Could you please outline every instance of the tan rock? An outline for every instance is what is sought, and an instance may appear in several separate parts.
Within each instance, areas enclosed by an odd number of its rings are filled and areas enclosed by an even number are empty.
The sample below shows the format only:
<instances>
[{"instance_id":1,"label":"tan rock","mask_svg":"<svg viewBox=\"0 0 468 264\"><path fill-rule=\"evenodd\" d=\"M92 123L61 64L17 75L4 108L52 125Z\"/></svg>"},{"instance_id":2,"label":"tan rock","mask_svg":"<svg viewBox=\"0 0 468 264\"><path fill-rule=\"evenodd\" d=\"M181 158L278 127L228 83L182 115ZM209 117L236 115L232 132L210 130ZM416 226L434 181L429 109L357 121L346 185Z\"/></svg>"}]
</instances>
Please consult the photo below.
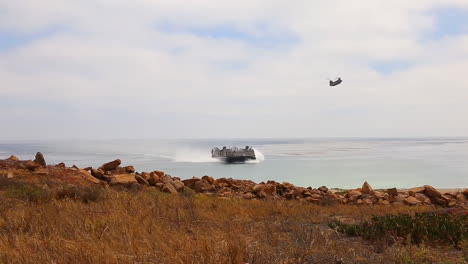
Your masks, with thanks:
<instances>
[{"instance_id":1,"label":"tan rock","mask_svg":"<svg viewBox=\"0 0 468 264\"><path fill-rule=\"evenodd\" d=\"M99 179L98 179L91 175L92 174L87 171L82 169L78 171L80 172L80 173L84 179L93 183L98 184L100 183Z\"/></svg>"},{"instance_id":2,"label":"tan rock","mask_svg":"<svg viewBox=\"0 0 468 264\"><path fill-rule=\"evenodd\" d=\"M377 203L377 204L382 205L388 205L391 203L387 200L381 199L379 199Z\"/></svg>"},{"instance_id":3,"label":"tan rock","mask_svg":"<svg viewBox=\"0 0 468 264\"><path fill-rule=\"evenodd\" d=\"M132 166L128 166L124 167L124 168L127 174L128 173L134 173L135 172L135 168Z\"/></svg>"},{"instance_id":4,"label":"tan rock","mask_svg":"<svg viewBox=\"0 0 468 264\"><path fill-rule=\"evenodd\" d=\"M408 196L408 197L404 199L404 202L409 205L413 205L412 206L421 204L422 202L417 199L416 198L412 196Z\"/></svg>"},{"instance_id":5,"label":"tan rock","mask_svg":"<svg viewBox=\"0 0 468 264\"><path fill-rule=\"evenodd\" d=\"M38 168L39 166L40 168L40 165L30 160L24 162L24 167L28 170L32 171Z\"/></svg>"},{"instance_id":6,"label":"tan rock","mask_svg":"<svg viewBox=\"0 0 468 264\"><path fill-rule=\"evenodd\" d=\"M111 176L110 184L114 185L118 184L129 185L135 183L137 183L137 181L134 174L115 174Z\"/></svg>"},{"instance_id":7,"label":"tan rock","mask_svg":"<svg viewBox=\"0 0 468 264\"><path fill-rule=\"evenodd\" d=\"M14 161L19 161L19 158L13 155L10 156L10 157L5 160Z\"/></svg>"},{"instance_id":8,"label":"tan rock","mask_svg":"<svg viewBox=\"0 0 468 264\"><path fill-rule=\"evenodd\" d=\"M256 197L254 194L250 193L246 193L242 195L242 198L247 199L252 199Z\"/></svg>"},{"instance_id":9,"label":"tan rock","mask_svg":"<svg viewBox=\"0 0 468 264\"><path fill-rule=\"evenodd\" d=\"M160 178L164 176L166 174L162 171L156 171L158 170L151 172L159 176Z\"/></svg>"},{"instance_id":10,"label":"tan rock","mask_svg":"<svg viewBox=\"0 0 468 264\"><path fill-rule=\"evenodd\" d=\"M43 154L41 152L37 152L37 154L36 154L34 162L37 164L38 164L43 167L47 166L46 165L46 164Z\"/></svg>"},{"instance_id":11,"label":"tan rock","mask_svg":"<svg viewBox=\"0 0 468 264\"><path fill-rule=\"evenodd\" d=\"M385 194L379 191L374 191L374 196L378 199L380 199L385 197Z\"/></svg>"},{"instance_id":12,"label":"tan rock","mask_svg":"<svg viewBox=\"0 0 468 264\"><path fill-rule=\"evenodd\" d=\"M176 189L174 187L171 183L165 183L162 189L163 192L165 192L173 194L177 193Z\"/></svg>"},{"instance_id":13,"label":"tan rock","mask_svg":"<svg viewBox=\"0 0 468 264\"><path fill-rule=\"evenodd\" d=\"M147 181L149 181L150 177L150 173L146 172L142 172L141 174L140 172L140 176Z\"/></svg>"},{"instance_id":14,"label":"tan rock","mask_svg":"<svg viewBox=\"0 0 468 264\"><path fill-rule=\"evenodd\" d=\"M194 188L197 193L202 193L214 191L215 189L214 185L211 184L205 180L200 180L195 183Z\"/></svg>"},{"instance_id":15,"label":"tan rock","mask_svg":"<svg viewBox=\"0 0 468 264\"><path fill-rule=\"evenodd\" d=\"M412 188L408 189L408 192L419 193L423 193L425 191L425 187L414 187L416 188ZM413 194L412 196L414 196Z\"/></svg>"},{"instance_id":16,"label":"tan rock","mask_svg":"<svg viewBox=\"0 0 468 264\"><path fill-rule=\"evenodd\" d=\"M183 191L184 187L184 183L182 181L178 180L174 180L172 184L176 191L179 192Z\"/></svg>"},{"instance_id":17,"label":"tan rock","mask_svg":"<svg viewBox=\"0 0 468 264\"><path fill-rule=\"evenodd\" d=\"M12 172L8 172L6 178L10 179L13 178L14 178L14 174Z\"/></svg>"},{"instance_id":18,"label":"tan rock","mask_svg":"<svg viewBox=\"0 0 468 264\"><path fill-rule=\"evenodd\" d=\"M398 194L398 195L394 197L394 202L401 203L403 203L405 201L406 197L404 195L400 194Z\"/></svg>"},{"instance_id":19,"label":"tan rock","mask_svg":"<svg viewBox=\"0 0 468 264\"><path fill-rule=\"evenodd\" d=\"M100 169L91 169L91 175L99 179L104 179L105 177L104 178L105 174L104 171Z\"/></svg>"},{"instance_id":20,"label":"tan rock","mask_svg":"<svg viewBox=\"0 0 468 264\"><path fill-rule=\"evenodd\" d=\"M100 167L105 171L111 171L117 169L121 164L121 160L119 159L117 159L115 160L104 164Z\"/></svg>"},{"instance_id":21,"label":"tan rock","mask_svg":"<svg viewBox=\"0 0 468 264\"><path fill-rule=\"evenodd\" d=\"M172 177L169 175L167 174L162 177L160 177L160 180L161 182L166 184L167 183L172 183L173 181Z\"/></svg>"},{"instance_id":22,"label":"tan rock","mask_svg":"<svg viewBox=\"0 0 468 264\"><path fill-rule=\"evenodd\" d=\"M365 194L373 194L374 192L371 186L369 186L371 185L366 182L368 181L365 181L362 187L362 193Z\"/></svg>"},{"instance_id":23,"label":"tan rock","mask_svg":"<svg viewBox=\"0 0 468 264\"><path fill-rule=\"evenodd\" d=\"M202 177L202 180L204 180L208 182L210 184L214 184L215 182L214 178L206 175Z\"/></svg>"},{"instance_id":24,"label":"tan rock","mask_svg":"<svg viewBox=\"0 0 468 264\"><path fill-rule=\"evenodd\" d=\"M195 187L195 183L199 181L201 181L201 179L196 177L194 177L191 179L182 180L182 181L184 184L186 186L192 189L196 188Z\"/></svg>"},{"instance_id":25,"label":"tan rock","mask_svg":"<svg viewBox=\"0 0 468 264\"><path fill-rule=\"evenodd\" d=\"M427 185L425 185L424 188L425 188L424 192L429 198L432 202L439 205L446 206L449 200L448 198L444 197L441 193L431 186Z\"/></svg>"},{"instance_id":26,"label":"tan rock","mask_svg":"<svg viewBox=\"0 0 468 264\"><path fill-rule=\"evenodd\" d=\"M149 185L149 182L139 175L135 175L135 178L139 184L145 185Z\"/></svg>"},{"instance_id":27,"label":"tan rock","mask_svg":"<svg viewBox=\"0 0 468 264\"><path fill-rule=\"evenodd\" d=\"M61 162L62 163L57 164L56 167L62 168L66 168L66 167L65 163Z\"/></svg>"}]
</instances>

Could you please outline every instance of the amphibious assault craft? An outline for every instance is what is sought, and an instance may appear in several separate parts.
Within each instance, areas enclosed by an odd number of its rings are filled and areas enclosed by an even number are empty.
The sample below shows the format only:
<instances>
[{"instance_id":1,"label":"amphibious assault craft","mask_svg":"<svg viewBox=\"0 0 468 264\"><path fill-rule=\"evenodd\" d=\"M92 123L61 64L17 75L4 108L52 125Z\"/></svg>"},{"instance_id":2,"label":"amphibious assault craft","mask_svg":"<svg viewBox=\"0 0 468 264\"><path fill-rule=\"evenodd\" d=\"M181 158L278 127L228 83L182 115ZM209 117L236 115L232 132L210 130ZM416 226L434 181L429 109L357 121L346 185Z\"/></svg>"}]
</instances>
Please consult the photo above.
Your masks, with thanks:
<instances>
[{"instance_id":1,"label":"amphibious assault craft","mask_svg":"<svg viewBox=\"0 0 468 264\"><path fill-rule=\"evenodd\" d=\"M212 149L211 154L212 152L212 157L223 161L227 163L239 163L244 162L250 160L255 160L256 158L253 148L247 146L243 149L239 149L235 147L231 148L227 149L229 148L224 147L220 149L216 147Z\"/></svg>"}]
</instances>

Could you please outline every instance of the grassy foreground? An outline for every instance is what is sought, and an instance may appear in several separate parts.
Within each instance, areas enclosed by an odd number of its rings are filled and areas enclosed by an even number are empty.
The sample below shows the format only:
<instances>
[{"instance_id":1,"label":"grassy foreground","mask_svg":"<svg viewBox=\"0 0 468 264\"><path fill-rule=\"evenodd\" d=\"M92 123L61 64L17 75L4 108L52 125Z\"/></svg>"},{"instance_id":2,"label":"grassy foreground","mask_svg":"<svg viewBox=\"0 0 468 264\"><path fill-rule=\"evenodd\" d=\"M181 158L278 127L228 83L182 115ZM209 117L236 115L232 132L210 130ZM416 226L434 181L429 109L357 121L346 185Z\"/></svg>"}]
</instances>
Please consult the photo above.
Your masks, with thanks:
<instances>
[{"instance_id":1,"label":"grassy foreground","mask_svg":"<svg viewBox=\"0 0 468 264\"><path fill-rule=\"evenodd\" d=\"M432 246L395 243L390 245L371 243L359 237L353 237L337 232L327 225L333 221L356 223L370 221L373 215L380 216L391 214L425 212L431 207L385 206L361 206L349 205L321 206L297 201L228 199L195 194L189 191L178 194L168 194L149 188L131 190L123 189L105 189L101 187L76 187L63 185L23 183L11 180L0 182L0 263L251 263L466 263L466 241L461 242L461 250L448 246Z\"/></svg>"}]
</instances>

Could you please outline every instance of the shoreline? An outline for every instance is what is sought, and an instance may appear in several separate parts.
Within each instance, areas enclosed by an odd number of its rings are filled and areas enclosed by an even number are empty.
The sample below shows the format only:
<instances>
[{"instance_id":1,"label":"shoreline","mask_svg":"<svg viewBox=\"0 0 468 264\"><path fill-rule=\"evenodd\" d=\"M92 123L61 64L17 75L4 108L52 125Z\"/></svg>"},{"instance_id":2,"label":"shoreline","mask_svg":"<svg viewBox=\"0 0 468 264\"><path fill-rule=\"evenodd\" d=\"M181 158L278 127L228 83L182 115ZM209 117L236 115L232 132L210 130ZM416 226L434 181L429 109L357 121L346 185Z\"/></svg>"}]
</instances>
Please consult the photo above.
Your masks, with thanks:
<instances>
[{"instance_id":1,"label":"shoreline","mask_svg":"<svg viewBox=\"0 0 468 264\"><path fill-rule=\"evenodd\" d=\"M258 199L272 199L295 200L322 205L352 204L357 205L397 205L446 207L468 209L468 188L435 188L429 185L410 188L401 188L373 189L369 183L364 182L362 187L353 189L329 188L325 186L307 187L296 186L287 182L268 181L257 183L250 180L244 180L228 178L215 179L209 176L195 177L188 179L184 179L166 174L162 171L142 172L137 172L133 166L119 166L123 163L118 159L103 164L98 168L87 167L79 168L75 165L68 167L63 163L48 165L42 153L38 152L33 160L21 160L13 155L6 159L0 161L0 175L8 179L25 179L33 181L43 181L50 180L79 185L96 185L104 187L122 186L128 188L153 188L163 192L174 194L178 193L191 192L198 195L210 195L225 198Z\"/></svg>"}]
</instances>

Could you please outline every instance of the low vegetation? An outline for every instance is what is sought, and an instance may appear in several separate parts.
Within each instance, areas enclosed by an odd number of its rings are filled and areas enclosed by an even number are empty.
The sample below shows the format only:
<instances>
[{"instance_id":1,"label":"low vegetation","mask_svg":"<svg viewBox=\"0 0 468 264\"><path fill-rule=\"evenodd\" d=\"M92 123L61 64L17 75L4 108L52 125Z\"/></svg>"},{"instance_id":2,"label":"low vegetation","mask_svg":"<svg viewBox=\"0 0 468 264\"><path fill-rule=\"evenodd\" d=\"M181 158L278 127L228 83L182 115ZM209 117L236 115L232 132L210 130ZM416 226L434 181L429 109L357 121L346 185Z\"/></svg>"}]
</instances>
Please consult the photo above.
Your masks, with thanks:
<instances>
[{"instance_id":1,"label":"low vegetation","mask_svg":"<svg viewBox=\"0 0 468 264\"><path fill-rule=\"evenodd\" d=\"M366 239L345 235L329 227L327 223L337 221L341 223L355 223L358 230L359 223L375 223L374 235L378 237L378 228L400 224L405 215L420 217L424 228L431 229L432 216L423 213L433 209L425 206L410 207L402 205L372 206L338 205L322 206L300 201L231 199L195 193L189 189L177 194L162 193L153 187L121 189L78 186L53 182L23 182L18 179L0 178L0 263L251 263L467 263L463 250L453 248L442 243L428 243L432 238L423 237L419 246L398 241L378 247ZM455 244L454 233L450 230L447 243L466 250L466 237L462 236ZM466 218L449 218L445 221L466 221Z\"/></svg>"},{"instance_id":2,"label":"low vegetation","mask_svg":"<svg viewBox=\"0 0 468 264\"><path fill-rule=\"evenodd\" d=\"M451 245L459 249L462 242L468 240L468 216L464 214L452 214L428 212L423 213L376 216L372 217L372 219L361 224L348 224L337 221L332 222L328 225L340 232L353 236L360 236L367 240L374 242L384 242L390 244L400 241L420 245L424 243L433 246L441 244Z\"/></svg>"}]
</instances>

